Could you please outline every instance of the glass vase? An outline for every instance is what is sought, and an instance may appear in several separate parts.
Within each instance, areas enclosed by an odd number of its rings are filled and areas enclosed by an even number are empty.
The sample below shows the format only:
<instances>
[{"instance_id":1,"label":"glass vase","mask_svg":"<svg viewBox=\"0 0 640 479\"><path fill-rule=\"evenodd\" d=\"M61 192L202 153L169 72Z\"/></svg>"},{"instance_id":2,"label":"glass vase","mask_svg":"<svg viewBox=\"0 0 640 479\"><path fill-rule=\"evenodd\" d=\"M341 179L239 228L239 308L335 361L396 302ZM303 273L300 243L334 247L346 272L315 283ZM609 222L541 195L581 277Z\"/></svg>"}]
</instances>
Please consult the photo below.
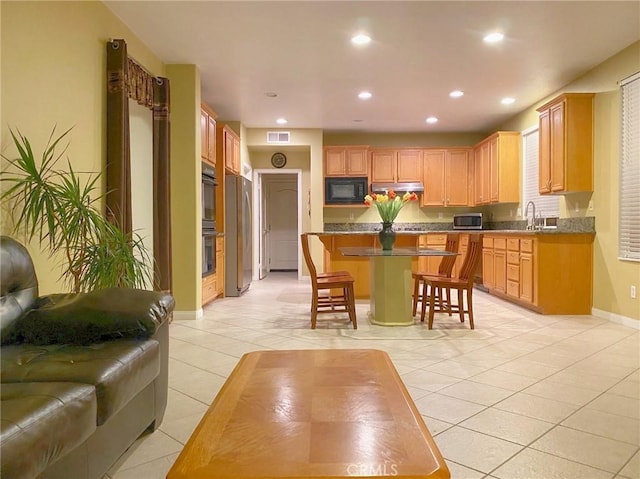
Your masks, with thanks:
<instances>
[{"instance_id":1,"label":"glass vase","mask_svg":"<svg viewBox=\"0 0 640 479\"><path fill-rule=\"evenodd\" d=\"M392 250L394 242L395 242L396 234L393 228L393 222L382 222L382 229L378 235L382 250Z\"/></svg>"}]
</instances>

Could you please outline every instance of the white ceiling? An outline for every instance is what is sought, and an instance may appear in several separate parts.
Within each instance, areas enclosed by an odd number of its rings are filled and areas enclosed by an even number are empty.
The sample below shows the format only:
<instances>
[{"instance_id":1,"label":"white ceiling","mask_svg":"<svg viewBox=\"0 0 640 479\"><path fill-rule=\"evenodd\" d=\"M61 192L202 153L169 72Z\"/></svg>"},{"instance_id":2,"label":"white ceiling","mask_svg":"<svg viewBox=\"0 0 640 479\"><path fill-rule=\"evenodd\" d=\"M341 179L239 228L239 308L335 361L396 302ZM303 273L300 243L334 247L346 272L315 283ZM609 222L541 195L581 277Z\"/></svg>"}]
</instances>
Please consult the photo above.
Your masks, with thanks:
<instances>
[{"instance_id":1,"label":"white ceiling","mask_svg":"<svg viewBox=\"0 0 640 479\"><path fill-rule=\"evenodd\" d=\"M250 128L278 128L275 118L284 117L290 120L286 128L320 128L331 131L426 132L484 132L537 102L640 38L640 1L623 1L498 1L494 2L422 1L321 1L256 1L110 1L104 2L163 62L196 64L201 71L202 99L224 120L238 120ZM374 40L367 47L355 48L349 41L353 33L365 30ZM505 40L496 46L483 43L482 36L495 29L505 33ZM364 102L356 97L360 90L370 90L374 97ZM447 95L454 89L464 90L465 96L454 101ZM432 114L440 119L436 125L427 125L424 119ZM507 107L499 102L506 95L517 100ZM276 92L277 98L266 97L265 92Z\"/></svg>"}]
</instances>

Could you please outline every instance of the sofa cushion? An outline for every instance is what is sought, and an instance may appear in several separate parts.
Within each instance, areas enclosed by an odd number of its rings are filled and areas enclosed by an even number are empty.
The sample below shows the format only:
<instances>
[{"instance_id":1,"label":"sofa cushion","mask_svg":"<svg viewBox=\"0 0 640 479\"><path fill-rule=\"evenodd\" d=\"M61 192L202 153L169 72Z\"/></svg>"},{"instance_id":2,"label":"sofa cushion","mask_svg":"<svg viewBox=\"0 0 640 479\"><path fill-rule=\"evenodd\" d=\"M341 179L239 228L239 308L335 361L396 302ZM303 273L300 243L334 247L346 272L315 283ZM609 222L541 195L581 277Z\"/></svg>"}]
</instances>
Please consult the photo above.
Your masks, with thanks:
<instances>
[{"instance_id":1,"label":"sofa cushion","mask_svg":"<svg viewBox=\"0 0 640 479\"><path fill-rule=\"evenodd\" d=\"M0 378L4 388L4 383L49 382L57 381L88 384L95 386L97 401L97 425L101 425L122 408L133 397L152 381L158 375L160 368L160 352L159 343L155 340L138 340L129 339L82 346L61 345L39 346L27 344L2 346Z\"/></svg>"},{"instance_id":2,"label":"sofa cushion","mask_svg":"<svg viewBox=\"0 0 640 479\"><path fill-rule=\"evenodd\" d=\"M149 338L154 334L159 325L167 319L174 307L175 301L171 295L158 292L126 288L108 288L79 294L59 294L41 297L36 308L31 309L15 323L14 339L38 345L53 344L89 344L111 339L132 338Z\"/></svg>"},{"instance_id":3,"label":"sofa cushion","mask_svg":"<svg viewBox=\"0 0 640 479\"><path fill-rule=\"evenodd\" d=\"M94 386L63 382L56 383L38 382L36 383L24 383L2 384L0 395L2 415L0 421L1 466L0 476L6 479L35 477L56 461L84 442L96 429L95 421L97 405Z\"/></svg>"},{"instance_id":4,"label":"sofa cushion","mask_svg":"<svg viewBox=\"0 0 640 479\"><path fill-rule=\"evenodd\" d=\"M24 246L8 236L0 236L0 286L0 341L4 343L13 340L15 321L33 306L38 296L38 285L34 267L28 252Z\"/></svg>"}]
</instances>

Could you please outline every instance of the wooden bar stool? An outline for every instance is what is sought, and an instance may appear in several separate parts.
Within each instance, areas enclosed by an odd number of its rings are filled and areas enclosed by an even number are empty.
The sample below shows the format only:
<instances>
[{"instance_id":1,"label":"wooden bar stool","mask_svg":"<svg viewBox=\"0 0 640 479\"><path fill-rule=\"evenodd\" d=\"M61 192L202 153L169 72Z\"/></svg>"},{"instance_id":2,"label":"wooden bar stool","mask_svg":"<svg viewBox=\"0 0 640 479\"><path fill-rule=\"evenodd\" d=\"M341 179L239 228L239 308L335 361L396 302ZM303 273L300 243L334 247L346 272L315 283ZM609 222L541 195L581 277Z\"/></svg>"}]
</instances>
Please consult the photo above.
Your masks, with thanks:
<instances>
[{"instance_id":1,"label":"wooden bar stool","mask_svg":"<svg viewBox=\"0 0 640 479\"><path fill-rule=\"evenodd\" d=\"M436 304L435 295L431 294L429 298L429 309L428 328L432 330L434 315L435 312L447 312L450 316L455 312L459 313L460 317L460 322L464 322L464 314L467 313L469 318L470 328L474 329L472 298L474 275L480 263L482 251L482 236L478 234L473 234L469 236L469 241L466 255L459 274L457 278L445 277L441 278L433 277L424 279L426 285L430 287L432 291L438 289L447 291L448 300ZM421 321L425 321L426 301L422 301ZM451 290L457 290L457 304L453 304L451 294ZM464 291L467 290L466 299L467 309L464 308Z\"/></svg>"},{"instance_id":2,"label":"wooden bar stool","mask_svg":"<svg viewBox=\"0 0 640 479\"><path fill-rule=\"evenodd\" d=\"M417 306L420 301L423 304L429 300L425 279L430 278L450 278L458 256L452 255L450 256L444 256L441 260L437 274L425 272L413 272L412 275L414 288L413 290L412 313L414 317L417 312ZM459 233L448 233L446 238L445 251L457 253L459 246ZM446 291L444 292L439 289L431 290L431 294L435 295L438 303L448 300Z\"/></svg>"},{"instance_id":3,"label":"wooden bar stool","mask_svg":"<svg viewBox=\"0 0 640 479\"><path fill-rule=\"evenodd\" d=\"M304 259L310 273L312 285L311 328L316 329L317 314L342 312L346 312L354 328L357 329L354 287L354 278L347 272L334 272L319 276L311 257L307 232L301 235L301 242ZM329 295L321 295L320 291L328 291ZM334 294L335 290L339 290L339 294Z\"/></svg>"}]
</instances>

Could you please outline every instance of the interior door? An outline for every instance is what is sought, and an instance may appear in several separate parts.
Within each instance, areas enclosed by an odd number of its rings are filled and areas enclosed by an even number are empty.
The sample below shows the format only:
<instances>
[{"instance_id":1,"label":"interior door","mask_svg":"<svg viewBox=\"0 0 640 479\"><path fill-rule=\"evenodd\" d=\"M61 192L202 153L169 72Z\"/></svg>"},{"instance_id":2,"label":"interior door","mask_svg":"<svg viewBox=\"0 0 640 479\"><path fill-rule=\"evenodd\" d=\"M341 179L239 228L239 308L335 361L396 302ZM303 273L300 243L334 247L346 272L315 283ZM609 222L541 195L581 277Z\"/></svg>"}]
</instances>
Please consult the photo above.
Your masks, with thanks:
<instances>
[{"instance_id":1,"label":"interior door","mask_svg":"<svg viewBox=\"0 0 640 479\"><path fill-rule=\"evenodd\" d=\"M270 270L285 270L294 271L298 269L298 257L297 214L298 210L297 197L297 179L273 179L268 184L269 236Z\"/></svg>"}]
</instances>

